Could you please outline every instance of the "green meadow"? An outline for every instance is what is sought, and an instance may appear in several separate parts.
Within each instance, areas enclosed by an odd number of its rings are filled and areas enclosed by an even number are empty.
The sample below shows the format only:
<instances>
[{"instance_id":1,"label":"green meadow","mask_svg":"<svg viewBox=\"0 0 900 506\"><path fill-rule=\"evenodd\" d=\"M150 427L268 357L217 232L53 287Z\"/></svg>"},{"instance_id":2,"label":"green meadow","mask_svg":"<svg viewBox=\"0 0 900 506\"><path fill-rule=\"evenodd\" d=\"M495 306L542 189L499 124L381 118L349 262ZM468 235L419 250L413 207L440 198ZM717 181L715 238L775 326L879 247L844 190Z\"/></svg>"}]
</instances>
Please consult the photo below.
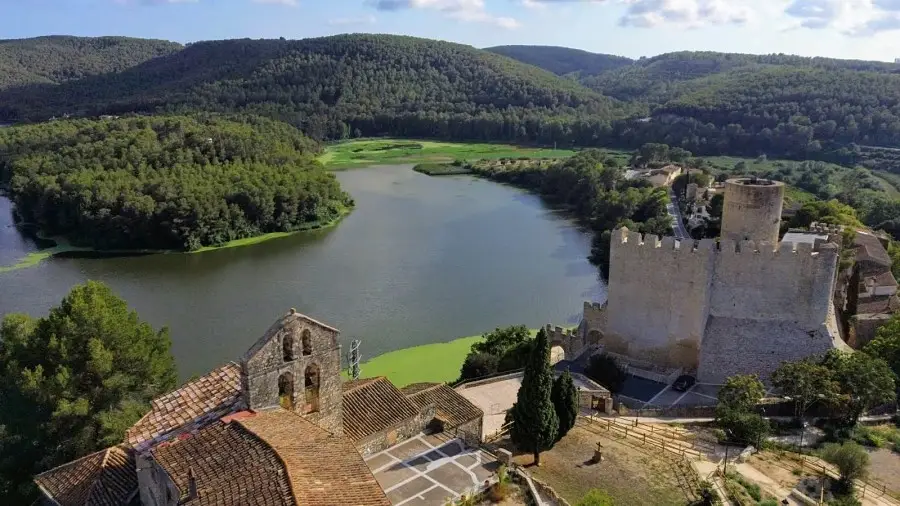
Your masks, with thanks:
<instances>
[{"instance_id":1,"label":"green meadow","mask_svg":"<svg viewBox=\"0 0 900 506\"><path fill-rule=\"evenodd\" d=\"M460 160L512 158L565 158L573 155L576 151L563 149L552 149L488 143L460 143L429 141L394 139L368 139L343 142L329 145L319 159L329 170L337 170L364 167L374 165L416 163L444 163Z\"/></svg>"}]
</instances>

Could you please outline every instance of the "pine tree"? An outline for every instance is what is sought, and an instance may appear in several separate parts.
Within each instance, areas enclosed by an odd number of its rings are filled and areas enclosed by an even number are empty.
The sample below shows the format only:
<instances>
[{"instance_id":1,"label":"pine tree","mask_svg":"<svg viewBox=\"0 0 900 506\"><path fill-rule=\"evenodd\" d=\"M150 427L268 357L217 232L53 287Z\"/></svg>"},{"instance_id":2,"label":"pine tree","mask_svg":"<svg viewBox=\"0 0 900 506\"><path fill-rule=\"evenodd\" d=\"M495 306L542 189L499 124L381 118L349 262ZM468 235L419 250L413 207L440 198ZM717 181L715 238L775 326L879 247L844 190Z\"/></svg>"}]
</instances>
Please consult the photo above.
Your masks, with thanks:
<instances>
[{"instance_id":1,"label":"pine tree","mask_svg":"<svg viewBox=\"0 0 900 506\"><path fill-rule=\"evenodd\" d=\"M554 381L551 396L555 411L559 420L559 424L557 440L562 439L575 424L578 413L578 391L568 370L566 370Z\"/></svg>"},{"instance_id":2,"label":"pine tree","mask_svg":"<svg viewBox=\"0 0 900 506\"><path fill-rule=\"evenodd\" d=\"M537 334L531 354L525 368L522 383L517 396L517 401L511 410L513 423L511 430L511 437L516 446L533 451L535 465L540 466L540 453L551 448L556 441L559 421L551 399L553 376L549 360L550 356L550 346L545 332L542 328Z\"/></svg>"},{"instance_id":3,"label":"pine tree","mask_svg":"<svg viewBox=\"0 0 900 506\"><path fill-rule=\"evenodd\" d=\"M175 387L177 376L167 329L156 330L144 321L104 284L90 281L74 288L46 317L35 319L27 315L11 314L4 317L0 326L0 407L0 467L0 496L8 500L3 504L30 504L37 496L30 479L37 473L122 441L126 430L149 410L153 398Z\"/></svg>"}]
</instances>

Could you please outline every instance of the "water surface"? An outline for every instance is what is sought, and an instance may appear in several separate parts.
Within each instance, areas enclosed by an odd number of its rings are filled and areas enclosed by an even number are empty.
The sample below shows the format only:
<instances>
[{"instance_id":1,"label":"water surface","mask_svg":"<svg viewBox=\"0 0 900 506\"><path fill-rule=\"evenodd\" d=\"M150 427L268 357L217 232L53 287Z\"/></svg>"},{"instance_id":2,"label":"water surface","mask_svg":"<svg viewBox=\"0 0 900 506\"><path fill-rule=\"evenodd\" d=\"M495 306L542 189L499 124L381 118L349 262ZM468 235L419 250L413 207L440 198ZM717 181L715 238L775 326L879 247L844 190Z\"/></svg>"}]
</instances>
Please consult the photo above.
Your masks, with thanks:
<instances>
[{"instance_id":1,"label":"water surface","mask_svg":"<svg viewBox=\"0 0 900 506\"><path fill-rule=\"evenodd\" d=\"M194 254L173 254L101 259L53 258L33 267L0 274L0 315L14 311L42 315L75 285L89 279L105 281L153 326L169 325L181 378L203 373L224 362L237 359L279 316L292 308L340 328L346 351L349 339L361 339L364 360L385 352L475 334L500 326L519 323L534 327L551 322L558 325L577 323L583 299L605 300L605 287L586 258L590 249L590 234L542 204L538 197L515 188L467 176L430 177L414 172L409 165L376 167L336 173L343 187L355 198L357 209L335 227L245 247ZM8 265L37 247L12 227L10 202L0 196L0 265Z\"/></svg>"}]
</instances>

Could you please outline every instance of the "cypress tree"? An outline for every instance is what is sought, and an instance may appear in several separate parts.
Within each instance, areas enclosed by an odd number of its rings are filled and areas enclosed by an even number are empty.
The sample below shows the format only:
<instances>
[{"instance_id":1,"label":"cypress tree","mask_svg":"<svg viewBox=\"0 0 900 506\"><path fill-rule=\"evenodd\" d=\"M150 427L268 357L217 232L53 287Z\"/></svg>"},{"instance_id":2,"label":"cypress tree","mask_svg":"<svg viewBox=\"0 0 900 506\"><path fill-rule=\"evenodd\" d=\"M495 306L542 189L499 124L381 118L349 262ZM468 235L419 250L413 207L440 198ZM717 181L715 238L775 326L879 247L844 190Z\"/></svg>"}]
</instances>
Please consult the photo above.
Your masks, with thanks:
<instances>
[{"instance_id":1,"label":"cypress tree","mask_svg":"<svg viewBox=\"0 0 900 506\"><path fill-rule=\"evenodd\" d=\"M557 440L562 439L575 424L578 413L578 391L568 370L566 370L554 381L551 396L555 411L559 420L559 424Z\"/></svg>"},{"instance_id":2,"label":"cypress tree","mask_svg":"<svg viewBox=\"0 0 900 506\"><path fill-rule=\"evenodd\" d=\"M556 441L559 422L551 397L553 378L550 362L550 346L545 332L542 328L535 338L534 345L525 368L522 383L517 395L517 401L512 409L512 419L514 423L511 429L511 438L517 446L532 451L535 465L540 465L540 453L551 448Z\"/></svg>"}]
</instances>

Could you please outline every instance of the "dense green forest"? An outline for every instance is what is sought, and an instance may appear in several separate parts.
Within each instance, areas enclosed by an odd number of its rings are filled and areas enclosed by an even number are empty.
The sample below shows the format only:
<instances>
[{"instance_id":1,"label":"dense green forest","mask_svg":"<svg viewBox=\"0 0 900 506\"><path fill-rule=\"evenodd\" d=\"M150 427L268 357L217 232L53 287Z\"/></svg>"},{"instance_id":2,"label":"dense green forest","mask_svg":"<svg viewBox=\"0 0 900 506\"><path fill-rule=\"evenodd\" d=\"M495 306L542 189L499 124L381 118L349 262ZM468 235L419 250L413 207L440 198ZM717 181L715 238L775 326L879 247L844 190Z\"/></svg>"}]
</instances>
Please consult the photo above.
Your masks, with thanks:
<instances>
[{"instance_id":1,"label":"dense green forest","mask_svg":"<svg viewBox=\"0 0 900 506\"><path fill-rule=\"evenodd\" d=\"M388 134L398 136L460 140L496 141L565 146L614 146L633 150L648 142L665 143L704 156L725 154L820 160L900 172L892 148L900 148L900 66L891 63L775 55L753 55L706 52L677 52L635 60L558 47L502 46L485 51L458 44L402 36L357 34L298 40L232 40L200 42L121 70L56 84L39 82L0 91L0 121L35 121L62 115L89 116L131 113L248 112L291 123L313 138L323 140ZM98 50L96 60L106 61L110 54Z\"/></svg>"},{"instance_id":2,"label":"dense green forest","mask_svg":"<svg viewBox=\"0 0 900 506\"><path fill-rule=\"evenodd\" d=\"M111 120L66 120L0 129L0 184L6 185L22 221L49 235L62 236L77 245L105 249L165 249L190 250L271 232L288 232L335 220L353 203L334 178L314 158L320 148L290 125L258 117L219 117L206 115L198 117L169 116L139 117Z\"/></svg>"},{"instance_id":3,"label":"dense green forest","mask_svg":"<svg viewBox=\"0 0 900 506\"><path fill-rule=\"evenodd\" d=\"M486 48L485 50L521 61L547 70L561 76L571 75L580 78L597 75L603 72L631 65L634 61L629 58L614 55L600 54L569 48L550 46L509 45Z\"/></svg>"},{"instance_id":4,"label":"dense green forest","mask_svg":"<svg viewBox=\"0 0 900 506\"><path fill-rule=\"evenodd\" d=\"M444 138L493 140L535 137L548 142L573 140L572 124L581 118L580 140L587 144L607 120L625 115L621 105L569 80L562 79L546 71L464 45L408 37L381 35L345 35L296 41L278 40L232 40L196 43L179 52L145 62L121 73L87 78L59 86L39 85L0 92L0 119L38 120L53 116L115 114L130 112L239 111L265 115L300 127L307 135L318 139L385 134Z\"/></svg>"},{"instance_id":5,"label":"dense green forest","mask_svg":"<svg viewBox=\"0 0 900 506\"><path fill-rule=\"evenodd\" d=\"M49 36L27 39L0 40L0 90L12 87L38 83L57 84L89 76L122 71L153 58L173 53L183 48L175 42L119 37L104 37L92 38L65 36Z\"/></svg>"}]
</instances>

